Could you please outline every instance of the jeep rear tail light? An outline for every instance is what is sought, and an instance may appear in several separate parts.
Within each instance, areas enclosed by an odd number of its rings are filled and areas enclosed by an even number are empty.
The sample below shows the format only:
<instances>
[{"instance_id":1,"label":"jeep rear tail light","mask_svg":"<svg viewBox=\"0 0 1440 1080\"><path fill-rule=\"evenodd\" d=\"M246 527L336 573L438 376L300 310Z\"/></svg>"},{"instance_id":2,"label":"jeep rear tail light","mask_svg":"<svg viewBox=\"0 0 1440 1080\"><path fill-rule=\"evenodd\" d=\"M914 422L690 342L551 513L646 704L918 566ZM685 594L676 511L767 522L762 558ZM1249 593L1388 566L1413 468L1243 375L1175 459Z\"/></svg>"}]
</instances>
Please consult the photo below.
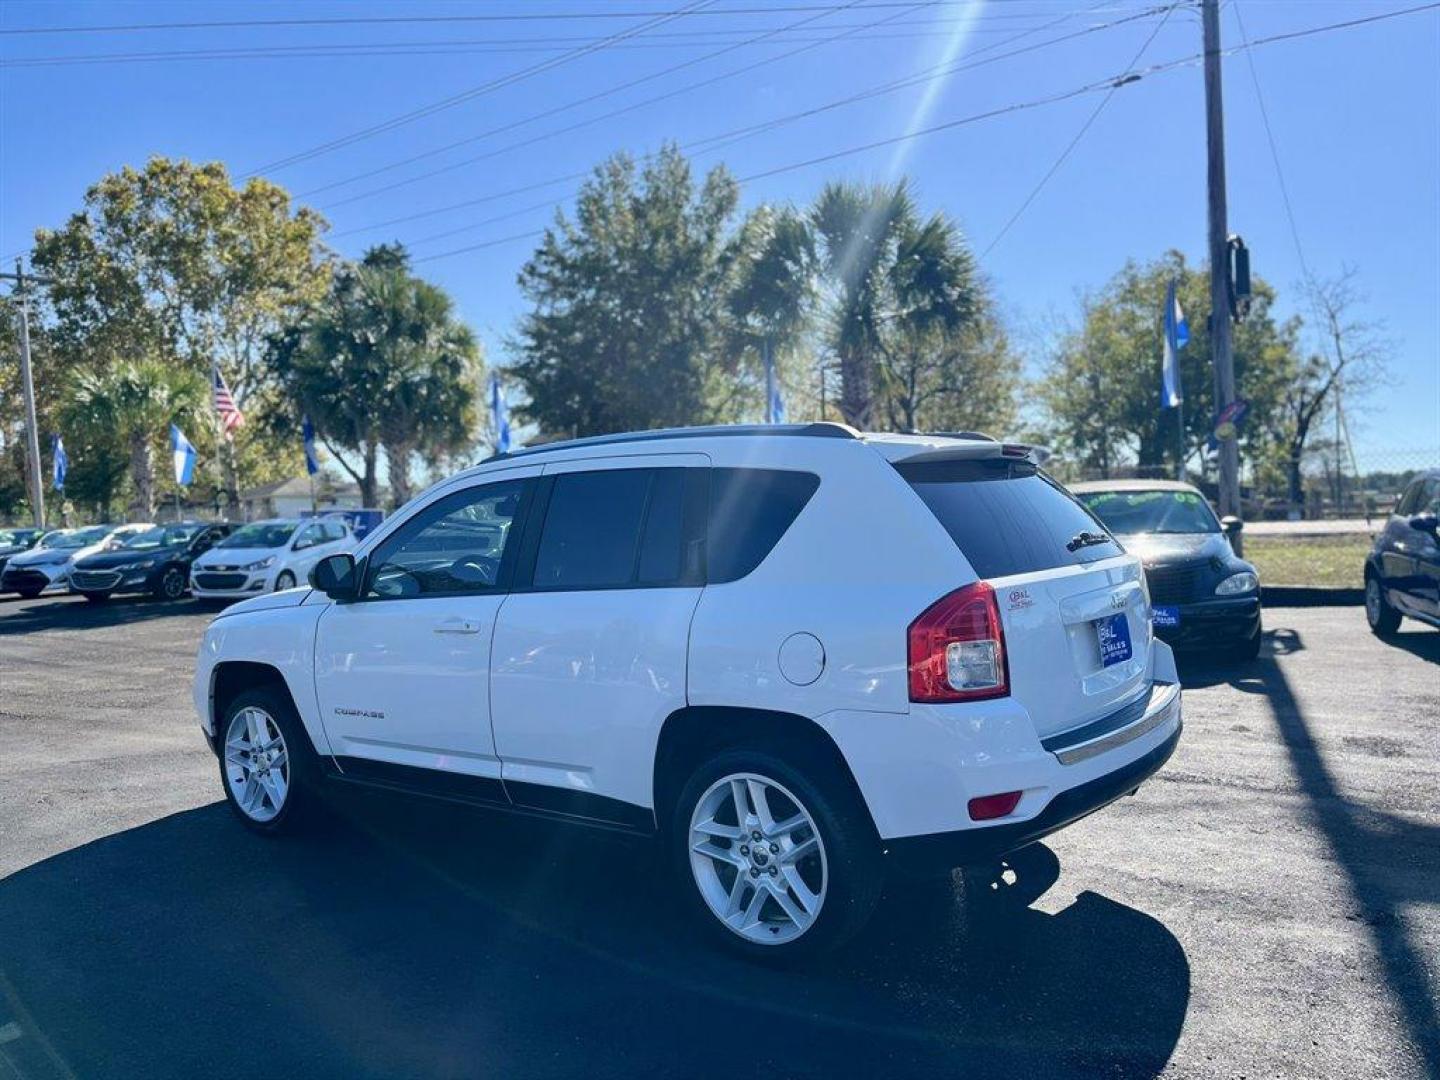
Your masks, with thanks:
<instances>
[{"instance_id":1,"label":"jeep rear tail light","mask_svg":"<svg viewBox=\"0 0 1440 1080\"><path fill-rule=\"evenodd\" d=\"M910 625L908 635L909 696L913 703L943 703L992 699L1009 695L1004 636L994 591L988 583L981 581L958 589L933 604Z\"/></svg>"}]
</instances>

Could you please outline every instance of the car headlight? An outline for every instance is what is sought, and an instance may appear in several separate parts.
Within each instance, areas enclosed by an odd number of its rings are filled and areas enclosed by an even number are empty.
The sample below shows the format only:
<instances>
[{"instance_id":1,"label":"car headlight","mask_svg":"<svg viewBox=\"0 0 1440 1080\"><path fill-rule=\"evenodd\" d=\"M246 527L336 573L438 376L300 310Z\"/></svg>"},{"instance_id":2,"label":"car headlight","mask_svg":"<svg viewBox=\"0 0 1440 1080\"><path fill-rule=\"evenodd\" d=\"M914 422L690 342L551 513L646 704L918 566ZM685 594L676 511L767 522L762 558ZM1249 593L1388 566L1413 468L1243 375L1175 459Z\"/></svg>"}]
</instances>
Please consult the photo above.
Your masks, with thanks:
<instances>
[{"instance_id":1,"label":"car headlight","mask_svg":"<svg viewBox=\"0 0 1440 1080\"><path fill-rule=\"evenodd\" d=\"M254 571L267 568L274 564L276 560L275 556L271 556L266 558L246 565L240 568L244 571Z\"/></svg>"},{"instance_id":2,"label":"car headlight","mask_svg":"<svg viewBox=\"0 0 1440 1080\"><path fill-rule=\"evenodd\" d=\"M1257 575L1250 571L1241 571L1224 579L1216 586L1215 595L1220 596L1235 596L1253 592L1259 590L1259 583Z\"/></svg>"},{"instance_id":3,"label":"car headlight","mask_svg":"<svg viewBox=\"0 0 1440 1080\"><path fill-rule=\"evenodd\" d=\"M116 570L120 572L125 572L151 568L156 565L158 559L153 557L130 562L114 568Z\"/></svg>"}]
</instances>

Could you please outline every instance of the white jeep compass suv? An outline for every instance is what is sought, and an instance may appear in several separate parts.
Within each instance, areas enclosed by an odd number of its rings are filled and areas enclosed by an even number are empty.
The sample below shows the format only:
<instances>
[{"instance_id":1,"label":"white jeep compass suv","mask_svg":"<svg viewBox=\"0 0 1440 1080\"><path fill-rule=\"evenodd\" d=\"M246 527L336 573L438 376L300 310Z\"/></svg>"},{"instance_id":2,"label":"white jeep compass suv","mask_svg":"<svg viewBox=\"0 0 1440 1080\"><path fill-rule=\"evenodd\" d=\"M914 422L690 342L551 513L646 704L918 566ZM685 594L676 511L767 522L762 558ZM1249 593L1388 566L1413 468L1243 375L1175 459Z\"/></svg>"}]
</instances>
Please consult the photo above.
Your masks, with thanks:
<instances>
[{"instance_id":1,"label":"white jeep compass suv","mask_svg":"<svg viewBox=\"0 0 1440 1080\"><path fill-rule=\"evenodd\" d=\"M990 862L1131 792L1169 758L1181 733L1180 692L1171 650L1153 636L1142 566L1037 466L1030 449L978 437L865 435L836 424L674 430L576 440L495 457L426 491L365 538L353 554L332 554L311 571L312 589L256 597L227 610L207 628L199 653L193 696L232 807L249 827L269 834L290 825L331 781L396 788L659 836L693 909L720 939L757 955L804 954L840 943L869 917L889 864L932 870Z\"/></svg>"}]
</instances>

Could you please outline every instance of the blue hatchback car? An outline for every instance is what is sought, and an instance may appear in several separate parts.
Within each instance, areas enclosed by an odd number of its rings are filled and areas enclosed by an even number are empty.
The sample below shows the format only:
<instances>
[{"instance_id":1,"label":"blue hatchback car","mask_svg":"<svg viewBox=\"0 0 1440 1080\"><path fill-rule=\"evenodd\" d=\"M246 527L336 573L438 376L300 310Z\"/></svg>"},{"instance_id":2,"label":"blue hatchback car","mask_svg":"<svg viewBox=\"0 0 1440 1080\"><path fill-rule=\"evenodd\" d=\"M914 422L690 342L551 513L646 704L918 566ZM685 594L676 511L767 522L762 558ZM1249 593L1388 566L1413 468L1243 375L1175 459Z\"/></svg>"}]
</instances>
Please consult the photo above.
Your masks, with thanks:
<instances>
[{"instance_id":1,"label":"blue hatchback car","mask_svg":"<svg viewBox=\"0 0 1440 1080\"><path fill-rule=\"evenodd\" d=\"M1440 628L1440 516L1440 470L1431 470L1415 477L1405 489L1365 563L1365 608L1370 627L1377 635L1386 636L1395 632L1403 615Z\"/></svg>"}]
</instances>

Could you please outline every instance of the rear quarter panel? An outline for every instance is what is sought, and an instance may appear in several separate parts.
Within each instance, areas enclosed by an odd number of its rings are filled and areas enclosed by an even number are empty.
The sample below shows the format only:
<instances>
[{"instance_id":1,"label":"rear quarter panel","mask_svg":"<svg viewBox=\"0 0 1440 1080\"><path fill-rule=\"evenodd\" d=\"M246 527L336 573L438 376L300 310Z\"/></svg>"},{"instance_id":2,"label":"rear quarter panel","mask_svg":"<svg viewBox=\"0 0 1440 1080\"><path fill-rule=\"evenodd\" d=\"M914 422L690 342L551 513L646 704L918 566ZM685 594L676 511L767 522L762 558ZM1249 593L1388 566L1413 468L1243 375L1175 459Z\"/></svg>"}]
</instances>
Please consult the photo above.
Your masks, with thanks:
<instances>
[{"instance_id":1,"label":"rear quarter panel","mask_svg":"<svg viewBox=\"0 0 1440 1080\"><path fill-rule=\"evenodd\" d=\"M813 472L821 478L817 491L781 541L751 574L736 582L705 587L691 627L689 703L784 710L818 720L836 710L900 713L909 712L906 639L908 624L941 595L975 579L967 561L927 509L880 454L860 443L794 438L778 453L758 462L718 444L711 452L716 466L779 468ZM824 648L824 667L818 679L804 687L786 680L779 667L781 644L797 632L815 636Z\"/></svg>"}]
</instances>

